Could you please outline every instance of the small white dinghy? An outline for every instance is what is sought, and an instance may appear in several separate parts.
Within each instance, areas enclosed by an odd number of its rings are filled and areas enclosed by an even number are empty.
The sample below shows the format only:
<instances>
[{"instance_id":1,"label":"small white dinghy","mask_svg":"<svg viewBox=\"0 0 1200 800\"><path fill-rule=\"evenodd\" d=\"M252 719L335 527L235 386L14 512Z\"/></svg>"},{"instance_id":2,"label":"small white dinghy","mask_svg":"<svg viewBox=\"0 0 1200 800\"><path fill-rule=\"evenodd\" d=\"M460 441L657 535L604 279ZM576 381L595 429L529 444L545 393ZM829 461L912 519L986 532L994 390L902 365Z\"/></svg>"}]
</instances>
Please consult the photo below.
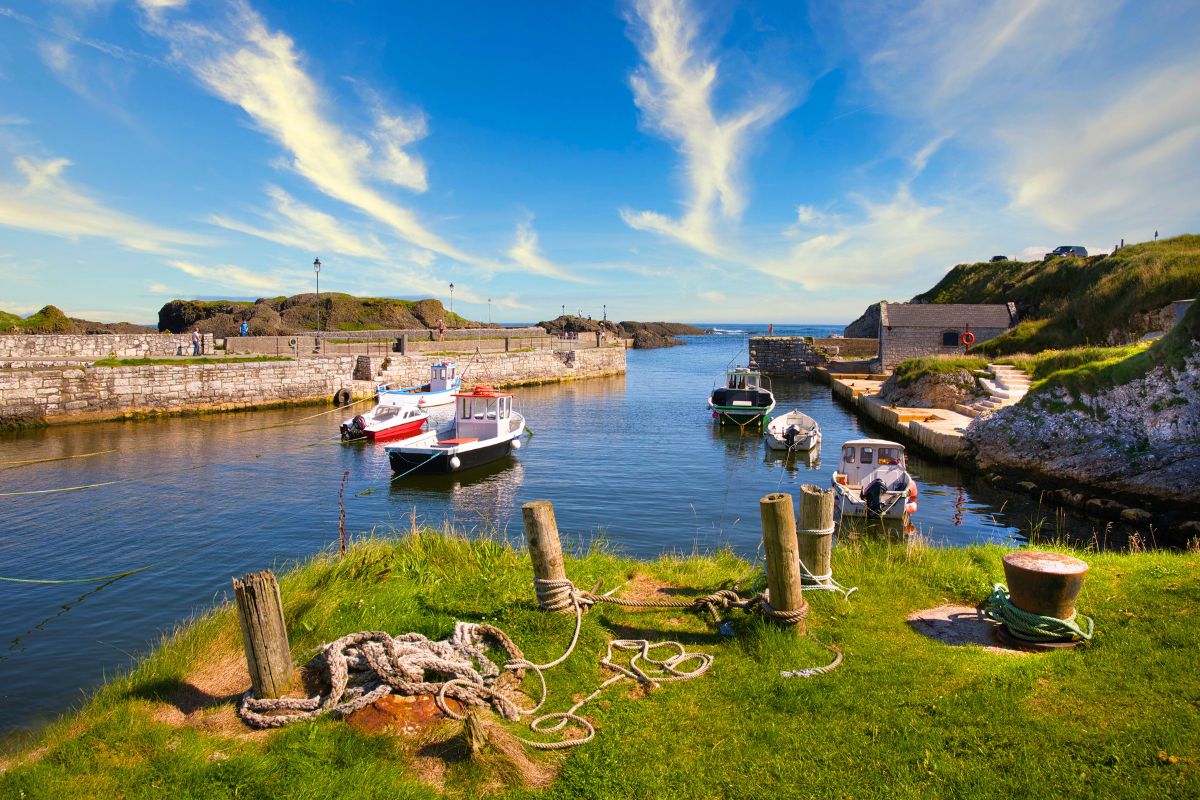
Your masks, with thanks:
<instances>
[{"instance_id":1,"label":"small white dinghy","mask_svg":"<svg viewBox=\"0 0 1200 800\"><path fill-rule=\"evenodd\" d=\"M768 447L774 450L808 451L820 446L821 434L818 423L812 418L797 409L771 419L766 430L766 442Z\"/></svg>"}]
</instances>

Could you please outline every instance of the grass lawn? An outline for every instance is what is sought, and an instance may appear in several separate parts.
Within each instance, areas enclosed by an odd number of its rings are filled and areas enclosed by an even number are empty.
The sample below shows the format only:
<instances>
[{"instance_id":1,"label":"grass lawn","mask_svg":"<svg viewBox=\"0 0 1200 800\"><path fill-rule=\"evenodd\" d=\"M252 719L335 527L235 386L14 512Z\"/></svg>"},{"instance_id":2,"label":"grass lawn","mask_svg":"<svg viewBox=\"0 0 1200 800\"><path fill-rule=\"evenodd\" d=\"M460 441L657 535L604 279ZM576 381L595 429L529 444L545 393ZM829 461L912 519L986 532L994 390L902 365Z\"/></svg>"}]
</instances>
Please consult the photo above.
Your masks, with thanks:
<instances>
[{"instance_id":1,"label":"grass lawn","mask_svg":"<svg viewBox=\"0 0 1200 800\"><path fill-rule=\"evenodd\" d=\"M988 362L984 357L969 355L961 356L931 356L908 359L896 365L893 372L900 386L906 386L925 376L950 373L963 370L970 373L986 369Z\"/></svg>"},{"instance_id":2,"label":"grass lawn","mask_svg":"<svg viewBox=\"0 0 1200 800\"><path fill-rule=\"evenodd\" d=\"M779 671L827 663L828 654L811 639L797 639L736 611L731 615L736 637L718 636L701 618L679 613L637 613L600 605L585 616L581 641L572 658L550 672L547 711L563 711L606 678L596 663L611 638L677 639L716 658L709 674L646 693L619 683L581 711L598 726L595 740L565 753L532 753L534 762L558 774L546 789L507 785L495 753L451 759L434 772L451 796L599 798L986 797L1195 797L1200 789L1200 558L1193 553L1082 554L1092 567L1077 605L1097 620L1095 641L1081 650L1032 655L995 654L973 646L953 647L916 635L904 621L910 612L948 602L976 605L1002 577L1000 546L945 549L857 540L835 548L835 577L860 589L850 599L809 592L811 635L845 650L845 663L832 674L810 679L780 677ZM231 700L195 713L187 726L171 716L169 702L215 663L241 657L235 614L226 605L182 628L128 676L114 679L78 712L54 724L31 747L0 764L0 797L439 797L439 791L416 776L430 774L432 742L457 734L458 723L436 727L421 741L356 731L343 721L324 719L250 737L232 722ZM304 662L321 643L357 630L415 631L443 639L457 619L489 622L506 630L533 661L549 661L564 651L575 619L534 611L528 557L504 542L425 533L358 544L346 557L321 556L281 580L294 658ZM637 575L699 594L753 578L757 569L728 553L636 563L599 549L567 558L568 575L581 587L616 588ZM536 738L524 724L503 724L513 735Z\"/></svg>"}]
</instances>

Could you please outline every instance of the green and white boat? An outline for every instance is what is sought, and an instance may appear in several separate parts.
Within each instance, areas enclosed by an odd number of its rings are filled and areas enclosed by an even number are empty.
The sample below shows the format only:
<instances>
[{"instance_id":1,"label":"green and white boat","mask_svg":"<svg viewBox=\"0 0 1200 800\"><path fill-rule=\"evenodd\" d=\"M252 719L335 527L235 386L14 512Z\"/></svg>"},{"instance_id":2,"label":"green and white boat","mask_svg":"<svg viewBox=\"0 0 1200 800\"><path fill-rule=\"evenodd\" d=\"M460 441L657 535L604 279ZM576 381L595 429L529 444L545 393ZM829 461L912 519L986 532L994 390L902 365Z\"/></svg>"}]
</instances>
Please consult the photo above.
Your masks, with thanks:
<instances>
[{"instance_id":1,"label":"green and white boat","mask_svg":"<svg viewBox=\"0 0 1200 800\"><path fill-rule=\"evenodd\" d=\"M764 383L765 377L759 372L745 367L727 370L723 385L715 387L710 396L708 403L713 413L713 419L722 426L735 425L743 429L751 425L761 431L766 424L768 416L776 404L773 393Z\"/></svg>"}]
</instances>

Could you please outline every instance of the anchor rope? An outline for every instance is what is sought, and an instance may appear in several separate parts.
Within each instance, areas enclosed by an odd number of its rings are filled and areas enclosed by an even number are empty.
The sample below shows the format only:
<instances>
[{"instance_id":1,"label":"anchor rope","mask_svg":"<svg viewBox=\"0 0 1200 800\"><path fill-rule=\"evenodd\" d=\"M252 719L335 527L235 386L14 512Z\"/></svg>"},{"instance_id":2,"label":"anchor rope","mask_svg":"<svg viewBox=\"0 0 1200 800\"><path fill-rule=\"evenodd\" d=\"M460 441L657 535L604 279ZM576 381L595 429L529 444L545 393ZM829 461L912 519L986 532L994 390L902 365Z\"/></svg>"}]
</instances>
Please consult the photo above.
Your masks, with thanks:
<instances>
[{"instance_id":1,"label":"anchor rope","mask_svg":"<svg viewBox=\"0 0 1200 800\"><path fill-rule=\"evenodd\" d=\"M799 559L800 570L803 590L814 591L824 590L838 592L847 600L852 593L858 590L858 587L846 587L842 585L832 577L832 567L822 575L815 574L808 568L803 559ZM796 534L832 535L836 528L836 523L820 529L798 529Z\"/></svg>"},{"instance_id":2,"label":"anchor rope","mask_svg":"<svg viewBox=\"0 0 1200 800\"><path fill-rule=\"evenodd\" d=\"M1002 583L996 583L989 597L980 608L984 616L1005 625L1010 634L1020 640L1040 643L1057 642L1065 640L1080 641L1091 641L1094 631L1094 622L1092 618L1079 614L1073 610L1070 616L1064 619L1032 613L1019 608L1012 603L1008 588ZM1080 616L1086 623L1086 629L1075 622Z\"/></svg>"}]
</instances>

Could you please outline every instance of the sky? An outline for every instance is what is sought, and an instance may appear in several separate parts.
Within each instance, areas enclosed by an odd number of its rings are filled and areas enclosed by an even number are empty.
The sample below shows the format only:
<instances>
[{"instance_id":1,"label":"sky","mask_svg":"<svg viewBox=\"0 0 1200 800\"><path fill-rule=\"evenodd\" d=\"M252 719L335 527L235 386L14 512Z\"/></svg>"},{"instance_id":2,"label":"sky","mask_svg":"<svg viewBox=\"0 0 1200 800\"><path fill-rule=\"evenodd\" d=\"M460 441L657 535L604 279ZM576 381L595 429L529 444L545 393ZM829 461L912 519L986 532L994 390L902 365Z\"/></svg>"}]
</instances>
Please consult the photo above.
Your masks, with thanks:
<instances>
[{"instance_id":1,"label":"sky","mask_svg":"<svg viewBox=\"0 0 1200 800\"><path fill-rule=\"evenodd\" d=\"M673 0L395 3L391 0L265 2L261 0L0 0L0 309L26 315L49 303L84 319L154 323L161 304L175 298L253 298L315 291L315 258L321 259L320 290L409 299L435 297L474 320L533 321L578 311L596 318L711 322L846 323L877 299L903 300L931 286L953 265L1001 255L1034 258L1062 243L1106 252L1119 243L1200 230L1200 3L1036 0L782 2Z\"/></svg>"}]
</instances>

